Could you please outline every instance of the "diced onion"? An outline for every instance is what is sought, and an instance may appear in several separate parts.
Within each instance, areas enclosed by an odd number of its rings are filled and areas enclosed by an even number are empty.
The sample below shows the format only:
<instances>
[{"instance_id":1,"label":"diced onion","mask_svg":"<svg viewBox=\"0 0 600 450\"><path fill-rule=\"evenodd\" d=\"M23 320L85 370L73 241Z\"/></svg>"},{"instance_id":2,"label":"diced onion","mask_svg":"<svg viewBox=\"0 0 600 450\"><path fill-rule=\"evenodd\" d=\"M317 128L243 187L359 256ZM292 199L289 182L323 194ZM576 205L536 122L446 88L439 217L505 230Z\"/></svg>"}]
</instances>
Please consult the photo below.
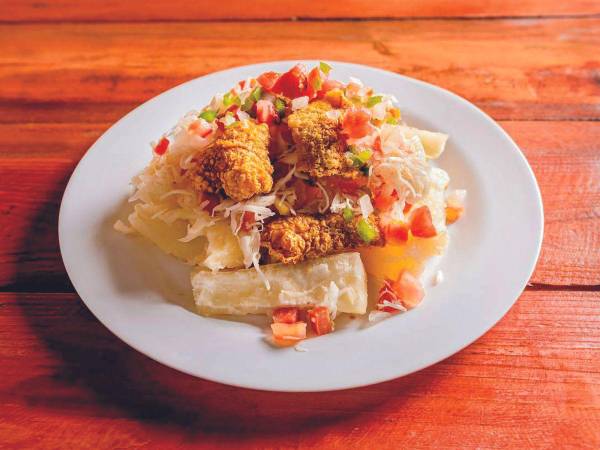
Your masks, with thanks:
<instances>
[{"instance_id":1,"label":"diced onion","mask_svg":"<svg viewBox=\"0 0 600 450\"><path fill-rule=\"evenodd\" d=\"M463 208L465 202L467 191L463 189L457 189L448 192L446 196L446 200L447 206L459 209Z\"/></svg>"},{"instance_id":2,"label":"diced onion","mask_svg":"<svg viewBox=\"0 0 600 450\"><path fill-rule=\"evenodd\" d=\"M352 208L352 203L351 199L343 195L337 193L332 200L330 208L330 212L337 213L341 212L347 207Z\"/></svg>"},{"instance_id":3,"label":"diced onion","mask_svg":"<svg viewBox=\"0 0 600 450\"><path fill-rule=\"evenodd\" d=\"M387 110L388 107L390 102L388 101L383 101L378 103L372 107L372 117L375 119L380 120L384 120L386 116Z\"/></svg>"},{"instance_id":4,"label":"diced onion","mask_svg":"<svg viewBox=\"0 0 600 450\"><path fill-rule=\"evenodd\" d=\"M291 107L292 111L296 111L297 110L305 107L308 106L309 102L309 97L307 96L302 96L304 97L299 97L292 100L291 103Z\"/></svg>"},{"instance_id":5,"label":"diced onion","mask_svg":"<svg viewBox=\"0 0 600 450\"><path fill-rule=\"evenodd\" d=\"M359 79L355 77L350 76L349 78L350 82L351 82L361 87L365 86L364 85L363 82Z\"/></svg>"},{"instance_id":6,"label":"diced onion","mask_svg":"<svg viewBox=\"0 0 600 450\"><path fill-rule=\"evenodd\" d=\"M240 109L240 110L237 111L237 115L238 119L242 121L250 119L250 115Z\"/></svg>"},{"instance_id":7,"label":"diced onion","mask_svg":"<svg viewBox=\"0 0 600 450\"><path fill-rule=\"evenodd\" d=\"M366 219L373 213L374 209L369 196L365 194L358 199L358 203L361 210L361 213L364 219Z\"/></svg>"},{"instance_id":8,"label":"diced onion","mask_svg":"<svg viewBox=\"0 0 600 450\"><path fill-rule=\"evenodd\" d=\"M341 116L341 111L338 109L333 109L325 112L325 114L329 119L334 120L338 120Z\"/></svg>"},{"instance_id":9,"label":"diced onion","mask_svg":"<svg viewBox=\"0 0 600 450\"><path fill-rule=\"evenodd\" d=\"M237 121L233 115L225 115L221 120L224 125L227 126L231 125L232 124Z\"/></svg>"}]
</instances>

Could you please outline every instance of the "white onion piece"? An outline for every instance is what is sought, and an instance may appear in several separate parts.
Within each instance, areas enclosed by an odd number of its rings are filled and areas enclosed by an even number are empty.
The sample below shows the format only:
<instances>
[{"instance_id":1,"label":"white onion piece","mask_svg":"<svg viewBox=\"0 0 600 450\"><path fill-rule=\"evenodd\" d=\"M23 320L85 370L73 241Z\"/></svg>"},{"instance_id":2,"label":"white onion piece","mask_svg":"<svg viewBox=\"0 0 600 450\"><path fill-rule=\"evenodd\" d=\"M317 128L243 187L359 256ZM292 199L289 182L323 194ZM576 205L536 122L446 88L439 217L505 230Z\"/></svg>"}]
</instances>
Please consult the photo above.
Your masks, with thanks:
<instances>
[{"instance_id":1,"label":"white onion piece","mask_svg":"<svg viewBox=\"0 0 600 450\"><path fill-rule=\"evenodd\" d=\"M308 96L302 96L304 97L299 97L292 100L291 105L292 112L297 110L305 107L309 105L309 100Z\"/></svg>"},{"instance_id":2,"label":"white onion piece","mask_svg":"<svg viewBox=\"0 0 600 450\"><path fill-rule=\"evenodd\" d=\"M463 189L455 189L457 190L452 190L447 193L446 198L446 202L448 206L459 209L464 207L465 199L466 199L467 191Z\"/></svg>"},{"instance_id":3,"label":"white onion piece","mask_svg":"<svg viewBox=\"0 0 600 450\"><path fill-rule=\"evenodd\" d=\"M366 219L373 213L374 209L369 196L365 194L358 199L358 201L361 211L361 213L364 219Z\"/></svg>"}]
</instances>

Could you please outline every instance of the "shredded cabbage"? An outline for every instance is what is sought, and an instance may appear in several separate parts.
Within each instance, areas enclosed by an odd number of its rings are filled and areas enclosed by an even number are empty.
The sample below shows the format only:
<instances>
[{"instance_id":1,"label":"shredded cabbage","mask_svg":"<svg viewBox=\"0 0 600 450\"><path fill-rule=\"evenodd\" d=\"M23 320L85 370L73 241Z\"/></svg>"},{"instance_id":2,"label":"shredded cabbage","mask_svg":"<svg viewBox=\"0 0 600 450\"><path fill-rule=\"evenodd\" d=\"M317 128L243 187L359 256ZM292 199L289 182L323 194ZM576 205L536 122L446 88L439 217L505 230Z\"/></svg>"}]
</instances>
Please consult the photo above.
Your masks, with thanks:
<instances>
[{"instance_id":1,"label":"shredded cabbage","mask_svg":"<svg viewBox=\"0 0 600 450\"><path fill-rule=\"evenodd\" d=\"M361 213L363 218L366 219L374 212L374 208L373 207L369 196L365 194L358 199L358 202L360 207Z\"/></svg>"}]
</instances>

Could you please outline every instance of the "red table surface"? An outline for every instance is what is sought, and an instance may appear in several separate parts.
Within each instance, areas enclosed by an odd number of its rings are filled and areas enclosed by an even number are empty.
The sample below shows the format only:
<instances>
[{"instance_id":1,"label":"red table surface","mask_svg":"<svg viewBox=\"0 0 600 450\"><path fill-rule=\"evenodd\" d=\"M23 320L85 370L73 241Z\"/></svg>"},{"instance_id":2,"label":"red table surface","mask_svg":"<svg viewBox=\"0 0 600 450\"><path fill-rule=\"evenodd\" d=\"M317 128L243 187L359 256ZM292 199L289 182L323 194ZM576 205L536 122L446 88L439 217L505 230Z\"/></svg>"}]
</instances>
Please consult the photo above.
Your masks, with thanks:
<instances>
[{"instance_id":1,"label":"red table surface","mask_svg":"<svg viewBox=\"0 0 600 450\"><path fill-rule=\"evenodd\" d=\"M4 0L0 30L0 448L183 448L214 447L253 448L600 448L600 56L600 1L404 1L288 2L271 0L219 2L61 1ZM533 168L542 192L546 221L542 254L528 287L508 314L481 339L448 359L413 375L373 386L330 393L286 394L239 389L189 377L152 361L123 344L92 317L72 288L61 261L57 238L58 206L68 177L87 148L116 120L141 102L180 82L228 67L269 60L305 58L343 60L367 64L428 81L458 93L489 113L519 144Z\"/></svg>"}]
</instances>

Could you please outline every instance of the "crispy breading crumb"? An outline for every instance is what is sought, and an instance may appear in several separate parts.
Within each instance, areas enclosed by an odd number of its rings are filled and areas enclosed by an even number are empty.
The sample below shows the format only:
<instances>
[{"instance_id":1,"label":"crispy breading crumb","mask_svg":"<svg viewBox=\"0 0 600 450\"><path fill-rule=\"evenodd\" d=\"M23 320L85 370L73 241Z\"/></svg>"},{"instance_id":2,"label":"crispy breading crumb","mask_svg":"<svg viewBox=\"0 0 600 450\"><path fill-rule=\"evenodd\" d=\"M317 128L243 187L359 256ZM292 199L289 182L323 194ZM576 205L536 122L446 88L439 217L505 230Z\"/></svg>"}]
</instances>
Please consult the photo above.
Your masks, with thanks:
<instances>
[{"instance_id":1,"label":"crispy breading crumb","mask_svg":"<svg viewBox=\"0 0 600 450\"><path fill-rule=\"evenodd\" d=\"M291 114L288 118L288 125L291 131L293 139L301 152L302 164L312 177L321 177L356 172L344 154L344 148L338 137L339 121L327 116L326 112L331 110L331 105L323 101L316 101L303 108Z\"/></svg>"},{"instance_id":2,"label":"crispy breading crumb","mask_svg":"<svg viewBox=\"0 0 600 450\"><path fill-rule=\"evenodd\" d=\"M196 162L196 167L190 172L195 189L203 192L216 193L222 188L227 196L236 201L245 200L255 195L269 192L273 185L273 168L270 162L268 152L269 131L267 124L258 124L249 120L243 124L239 122L226 128L223 133L207 151L203 153Z\"/></svg>"},{"instance_id":3,"label":"crispy breading crumb","mask_svg":"<svg viewBox=\"0 0 600 450\"><path fill-rule=\"evenodd\" d=\"M358 234L356 225L361 216L356 216L352 221L346 222L341 215L332 213L321 217L314 217L303 213L296 216L278 218L267 224L262 234L261 245L267 249L271 260L290 264L294 264L304 260L323 256L366 245ZM379 220L375 215L371 215L367 220L378 229L378 237L368 245L384 246L383 234L379 228Z\"/></svg>"}]
</instances>

